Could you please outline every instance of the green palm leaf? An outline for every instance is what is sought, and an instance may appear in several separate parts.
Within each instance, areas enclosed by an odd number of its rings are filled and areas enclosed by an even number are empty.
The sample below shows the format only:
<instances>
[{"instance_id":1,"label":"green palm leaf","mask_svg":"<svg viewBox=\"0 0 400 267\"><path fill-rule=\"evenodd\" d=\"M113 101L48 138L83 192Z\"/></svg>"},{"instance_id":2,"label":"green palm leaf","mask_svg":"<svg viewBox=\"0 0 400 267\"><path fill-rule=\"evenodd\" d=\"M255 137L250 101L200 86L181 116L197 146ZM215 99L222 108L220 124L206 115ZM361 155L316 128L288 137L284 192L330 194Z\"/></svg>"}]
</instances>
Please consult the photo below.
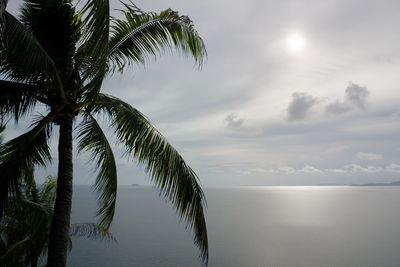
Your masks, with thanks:
<instances>
[{"instance_id":1,"label":"green palm leaf","mask_svg":"<svg viewBox=\"0 0 400 267\"><path fill-rule=\"evenodd\" d=\"M159 14L153 13L146 13L142 11L133 4L125 4L126 10L122 12L126 19L124 20L114 18L112 22L112 34L110 40L109 49L110 69L114 69L118 68L121 72L125 65L135 63L144 63L147 58L174 48L186 55L192 56L200 67L203 60L206 56L206 50L203 41L194 28L191 20L185 16L179 16L178 12L167 9Z\"/></svg>"},{"instance_id":2,"label":"green palm leaf","mask_svg":"<svg viewBox=\"0 0 400 267\"><path fill-rule=\"evenodd\" d=\"M32 111L39 99L44 102L45 100L39 95L40 91L34 86L22 83L8 81L4 81L0 80L0 115L3 119L12 116L17 121L23 116L30 113Z\"/></svg>"},{"instance_id":3,"label":"green palm leaf","mask_svg":"<svg viewBox=\"0 0 400 267\"><path fill-rule=\"evenodd\" d=\"M83 90L85 98L87 99L100 90L103 81L107 73L107 59L110 24L110 7L109 0L99 0L97 1L88 1L77 15L75 18L74 22L78 24L83 34L81 36L81 45L78 49L75 55L75 60L77 65L80 70L82 77L81 83L86 83ZM80 22L82 18L82 24Z\"/></svg>"},{"instance_id":4,"label":"green palm leaf","mask_svg":"<svg viewBox=\"0 0 400 267\"><path fill-rule=\"evenodd\" d=\"M117 242L116 238L105 228L103 226L93 223L78 223L74 224L71 224L70 228L69 233L71 237L75 236L76 237L84 237L92 239L97 239L109 241Z\"/></svg>"},{"instance_id":5,"label":"green palm leaf","mask_svg":"<svg viewBox=\"0 0 400 267\"><path fill-rule=\"evenodd\" d=\"M48 140L50 136L51 130L49 123L53 119L50 115L37 121L32 129L24 134L5 143L0 146L0 171L1 175L0 180L1 195L0 202L0 214L2 214L4 206L8 199L9 194L15 195L19 193L19 187L22 180L26 177L32 178L32 167L36 165L45 166L51 159L50 150L48 144Z\"/></svg>"},{"instance_id":6,"label":"green palm leaf","mask_svg":"<svg viewBox=\"0 0 400 267\"><path fill-rule=\"evenodd\" d=\"M78 137L80 139L78 145L79 151L91 151L92 159L96 164L99 169L94 187L99 194L99 200L101 207L97 214L100 218L99 224L106 229L109 229L114 216L117 193L117 171L114 156L110 145L108 142L106 137L98 124L94 118L90 116L87 116L80 127Z\"/></svg>"},{"instance_id":7,"label":"green palm leaf","mask_svg":"<svg viewBox=\"0 0 400 267\"><path fill-rule=\"evenodd\" d=\"M0 51L0 56L1 62L0 73L16 81L30 81L37 82L37 77L42 77L43 80L46 77L53 76L56 69L55 64L53 60L31 32L20 22L16 18L6 11L4 14L4 30L2 35L4 46Z\"/></svg>"},{"instance_id":8,"label":"green palm leaf","mask_svg":"<svg viewBox=\"0 0 400 267\"><path fill-rule=\"evenodd\" d=\"M146 170L151 176L156 185L160 190L162 195L168 199L175 206L178 213L186 222L186 226L194 230L194 240L201 250L201 257L205 263L208 259L208 245L207 232L203 208L206 204L203 192L198 183L198 177L194 172L185 162L181 156L168 142L148 121L140 112L128 104L114 97L100 93L97 101L90 106L93 112L102 112L109 115L117 138L126 146L128 152L134 155L140 164L144 165Z\"/></svg>"},{"instance_id":9,"label":"green palm leaf","mask_svg":"<svg viewBox=\"0 0 400 267\"><path fill-rule=\"evenodd\" d=\"M81 45L76 54L76 58L79 62L84 59L92 59L91 65L95 66L100 61L105 61L105 56L108 50L108 45L110 21L110 7L109 0L99 0L97 1L88 1L78 13L75 17L74 22L79 26L82 33L81 38Z\"/></svg>"},{"instance_id":10,"label":"green palm leaf","mask_svg":"<svg viewBox=\"0 0 400 267\"><path fill-rule=\"evenodd\" d=\"M23 251L27 249L31 244L31 241L27 239L25 239L9 245L3 255L0 255L0 263L4 262L4 264L11 261L8 258L10 254L17 252L22 253L18 251Z\"/></svg>"}]
</instances>

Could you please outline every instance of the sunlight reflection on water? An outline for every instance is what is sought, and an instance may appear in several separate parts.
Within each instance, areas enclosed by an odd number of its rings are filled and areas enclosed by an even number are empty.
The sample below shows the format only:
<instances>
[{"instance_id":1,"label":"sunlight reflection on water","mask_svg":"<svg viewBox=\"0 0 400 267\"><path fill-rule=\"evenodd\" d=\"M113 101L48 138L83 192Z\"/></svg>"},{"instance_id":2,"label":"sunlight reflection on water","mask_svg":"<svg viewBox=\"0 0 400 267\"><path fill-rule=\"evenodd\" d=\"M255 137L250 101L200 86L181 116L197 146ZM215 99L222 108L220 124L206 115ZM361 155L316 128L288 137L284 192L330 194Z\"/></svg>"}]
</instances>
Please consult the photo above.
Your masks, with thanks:
<instances>
[{"instance_id":1,"label":"sunlight reflection on water","mask_svg":"<svg viewBox=\"0 0 400 267\"><path fill-rule=\"evenodd\" d=\"M274 187L209 188L205 190L208 202L207 218L210 248L210 267L228 266L232 267L253 266L399 266L400 258L400 216L398 212L400 205L400 187L307 187L294 186ZM152 188L121 188L119 192L118 206L115 221L111 230L118 237L119 245L102 244L81 239L76 243L70 257L69 266L201 266L196 259L197 251L192 243L190 233L187 233L170 206L160 199ZM88 211L92 210L94 215L94 202L88 193L89 188L76 188L74 198L73 219L81 221L90 219ZM84 261L88 265L80 265Z\"/></svg>"}]
</instances>

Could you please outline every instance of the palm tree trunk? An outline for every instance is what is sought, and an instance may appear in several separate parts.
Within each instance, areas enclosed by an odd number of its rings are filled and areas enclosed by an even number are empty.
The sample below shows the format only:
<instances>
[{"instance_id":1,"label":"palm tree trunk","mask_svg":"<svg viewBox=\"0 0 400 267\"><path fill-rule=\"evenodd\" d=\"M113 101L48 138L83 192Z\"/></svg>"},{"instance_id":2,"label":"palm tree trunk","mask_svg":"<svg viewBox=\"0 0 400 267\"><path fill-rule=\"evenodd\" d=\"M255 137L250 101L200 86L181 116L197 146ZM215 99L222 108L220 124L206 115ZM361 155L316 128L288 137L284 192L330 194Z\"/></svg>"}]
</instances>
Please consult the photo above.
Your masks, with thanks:
<instances>
[{"instance_id":1,"label":"palm tree trunk","mask_svg":"<svg viewBox=\"0 0 400 267\"><path fill-rule=\"evenodd\" d=\"M72 132L73 118L64 118L59 121L60 127L59 143L58 150L59 154L58 171L57 192L53 218L49 241L48 258L47 267L66 267L67 253L69 239L68 235L70 223L70 219L72 196L73 169L72 156Z\"/></svg>"},{"instance_id":2,"label":"palm tree trunk","mask_svg":"<svg viewBox=\"0 0 400 267\"><path fill-rule=\"evenodd\" d=\"M35 252L32 252L30 256L30 265L27 264L26 266L35 267L37 267L38 261L38 257Z\"/></svg>"}]
</instances>

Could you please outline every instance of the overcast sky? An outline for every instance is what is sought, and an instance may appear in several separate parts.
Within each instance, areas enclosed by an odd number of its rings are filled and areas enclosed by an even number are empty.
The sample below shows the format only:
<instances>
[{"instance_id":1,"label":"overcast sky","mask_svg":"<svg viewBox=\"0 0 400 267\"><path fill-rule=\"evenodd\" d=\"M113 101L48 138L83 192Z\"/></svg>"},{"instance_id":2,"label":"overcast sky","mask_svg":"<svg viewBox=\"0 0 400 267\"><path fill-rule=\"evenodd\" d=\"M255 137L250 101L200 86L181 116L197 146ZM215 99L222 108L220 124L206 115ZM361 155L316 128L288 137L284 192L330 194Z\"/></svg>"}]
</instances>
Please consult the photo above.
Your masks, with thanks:
<instances>
[{"instance_id":1,"label":"overcast sky","mask_svg":"<svg viewBox=\"0 0 400 267\"><path fill-rule=\"evenodd\" d=\"M331 0L301 1L297 0L265 1L258 0L235 2L224 0L168 0L150 1L133 1L145 11L159 11L169 7L191 17L208 50L208 59L200 72L193 67L193 61L178 55L161 57L149 63L146 68L134 68L122 75L116 75L105 82L104 91L120 97L143 112L179 151L198 174L204 186L340 184L400 181L400 88L400 0L371 1ZM120 184L145 183L149 181L135 162L125 159L122 154L117 153ZM91 183L94 179L84 164L88 156L80 155L75 163L75 184ZM16 6L21 1L10 1L9 11L16 15ZM56 139L51 146L56 149Z\"/></svg>"}]
</instances>

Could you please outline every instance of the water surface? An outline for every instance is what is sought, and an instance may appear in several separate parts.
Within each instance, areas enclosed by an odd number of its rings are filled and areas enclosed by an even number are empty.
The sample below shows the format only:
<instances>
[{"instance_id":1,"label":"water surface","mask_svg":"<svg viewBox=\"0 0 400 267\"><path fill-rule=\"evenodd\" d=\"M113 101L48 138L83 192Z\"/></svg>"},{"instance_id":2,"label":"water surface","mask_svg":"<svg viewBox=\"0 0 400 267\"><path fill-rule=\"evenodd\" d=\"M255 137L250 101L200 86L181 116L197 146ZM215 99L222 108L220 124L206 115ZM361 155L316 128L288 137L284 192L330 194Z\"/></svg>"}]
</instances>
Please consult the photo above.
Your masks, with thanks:
<instances>
[{"instance_id":1,"label":"water surface","mask_svg":"<svg viewBox=\"0 0 400 267\"><path fill-rule=\"evenodd\" d=\"M208 203L207 218L210 252L210 267L306 266L400 266L400 187L263 187L205 188ZM111 230L118 240L118 244L86 240L82 238L73 240L73 249L69 257L69 266L122 266L202 266L197 259L198 252L191 239L191 233L185 230L184 224L180 223L172 207L168 204L150 187L127 187L119 189L117 208L114 223ZM93 221L92 217L95 212L95 196L91 192L90 187L74 187L72 222Z\"/></svg>"}]
</instances>

